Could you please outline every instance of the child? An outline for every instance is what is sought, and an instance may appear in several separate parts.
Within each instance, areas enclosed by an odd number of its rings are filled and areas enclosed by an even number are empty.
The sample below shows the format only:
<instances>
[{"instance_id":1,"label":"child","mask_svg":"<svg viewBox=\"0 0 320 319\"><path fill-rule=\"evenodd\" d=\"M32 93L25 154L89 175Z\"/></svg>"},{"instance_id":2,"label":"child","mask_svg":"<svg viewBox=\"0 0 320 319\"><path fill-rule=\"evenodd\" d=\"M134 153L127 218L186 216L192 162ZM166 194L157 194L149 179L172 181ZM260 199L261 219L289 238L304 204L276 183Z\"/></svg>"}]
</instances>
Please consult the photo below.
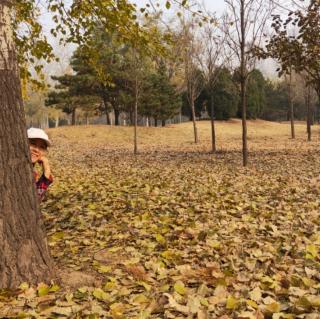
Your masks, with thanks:
<instances>
[{"instance_id":1,"label":"child","mask_svg":"<svg viewBox=\"0 0 320 319\"><path fill-rule=\"evenodd\" d=\"M30 128L27 132L29 143L31 159L33 165L35 168L36 163L39 163L42 167L43 172L41 176L39 176L38 172L34 171L34 175L38 197L40 202L43 198L48 188L53 181L53 176L52 178L49 162L46 156L47 149L51 144L47 134L41 129L35 128Z\"/></svg>"}]
</instances>

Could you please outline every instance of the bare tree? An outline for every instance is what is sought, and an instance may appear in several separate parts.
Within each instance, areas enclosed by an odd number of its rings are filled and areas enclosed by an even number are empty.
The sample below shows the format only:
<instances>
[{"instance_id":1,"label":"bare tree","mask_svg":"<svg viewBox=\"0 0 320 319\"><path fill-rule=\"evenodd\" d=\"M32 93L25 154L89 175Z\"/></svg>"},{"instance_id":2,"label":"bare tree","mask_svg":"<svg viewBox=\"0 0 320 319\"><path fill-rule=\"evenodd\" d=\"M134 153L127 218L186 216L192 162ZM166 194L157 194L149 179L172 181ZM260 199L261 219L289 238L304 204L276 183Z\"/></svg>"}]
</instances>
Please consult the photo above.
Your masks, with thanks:
<instances>
[{"instance_id":1,"label":"bare tree","mask_svg":"<svg viewBox=\"0 0 320 319\"><path fill-rule=\"evenodd\" d=\"M216 23L206 24L201 33L202 43L202 48L201 53L199 56L199 60L203 74L205 83L210 95L210 108L212 152L215 153L216 151L216 143L215 118L214 93L216 82L219 76L220 70L222 70L222 66L226 65L230 59L231 55L227 56L225 50L225 34L222 34Z\"/></svg>"},{"instance_id":2,"label":"bare tree","mask_svg":"<svg viewBox=\"0 0 320 319\"><path fill-rule=\"evenodd\" d=\"M198 58L201 52L201 48L199 40L195 29L197 23L192 19L186 23L183 19L183 30L182 34L184 47L183 57L184 61L185 81L185 85L187 93L187 97L189 105L191 109L191 113L194 131L194 140L196 144L199 140L196 122L195 105L195 101L199 96L203 88L203 75L200 69Z\"/></svg>"},{"instance_id":3,"label":"bare tree","mask_svg":"<svg viewBox=\"0 0 320 319\"><path fill-rule=\"evenodd\" d=\"M144 77L142 69L142 63L143 57L139 51L136 47L132 47L131 52L131 60L129 64L129 69L133 77L131 85L132 92L134 96L133 105L133 120L134 134L133 138L134 146L134 154L137 155L138 153L138 134L137 130L138 122L138 109L139 99L141 94L141 90L143 82L143 77Z\"/></svg>"},{"instance_id":4,"label":"bare tree","mask_svg":"<svg viewBox=\"0 0 320 319\"><path fill-rule=\"evenodd\" d=\"M223 30L226 34L226 42L237 58L238 62L240 66L239 70L240 78L240 95L242 119L242 137L243 165L247 167L248 161L247 131L246 112L246 107L247 103L246 99L248 78L255 66L257 59L253 53L255 47L260 46L263 40L266 24L274 8L274 4L272 1L264 0L225 0L228 10L224 18Z\"/></svg>"}]
</instances>

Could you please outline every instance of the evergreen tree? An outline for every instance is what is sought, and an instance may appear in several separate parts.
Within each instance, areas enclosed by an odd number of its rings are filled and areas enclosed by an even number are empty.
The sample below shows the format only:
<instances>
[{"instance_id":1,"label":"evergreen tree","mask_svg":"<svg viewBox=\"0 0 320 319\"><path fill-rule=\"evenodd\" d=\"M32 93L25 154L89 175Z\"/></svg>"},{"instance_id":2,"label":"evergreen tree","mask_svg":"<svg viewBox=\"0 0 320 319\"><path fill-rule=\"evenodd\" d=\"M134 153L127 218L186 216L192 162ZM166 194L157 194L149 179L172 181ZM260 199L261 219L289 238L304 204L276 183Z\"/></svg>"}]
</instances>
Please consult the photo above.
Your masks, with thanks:
<instances>
[{"instance_id":1,"label":"evergreen tree","mask_svg":"<svg viewBox=\"0 0 320 319\"><path fill-rule=\"evenodd\" d=\"M260 70L254 69L250 75L248 82L247 93L247 117L253 119L259 118L261 116L264 109L266 105L266 97L265 90L266 82Z\"/></svg>"},{"instance_id":2,"label":"evergreen tree","mask_svg":"<svg viewBox=\"0 0 320 319\"><path fill-rule=\"evenodd\" d=\"M218 73L216 81L214 88L213 94L209 94L209 96L213 96L215 108L215 113L214 115L217 120L227 120L237 115L238 102L239 100L237 91L235 85L232 80L232 74L228 69L224 67L216 70L217 74ZM209 114L211 115L209 107Z\"/></svg>"},{"instance_id":3,"label":"evergreen tree","mask_svg":"<svg viewBox=\"0 0 320 319\"><path fill-rule=\"evenodd\" d=\"M247 118L255 119L259 117L262 113L266 103L265 92L265 88L266 82L262 74L259 70L255 69L250 72L248 80L247 88L246 92L247 110L246 108L247 114ZM234 71L233 79L239 90L240 90L240 76L239 69ZM238 110L238 117L241 117L241 106L239 103Z\"/></svg>"},{"instance_id":4,"label":"evergreen tree","mask_svg":"<svg viewBox=\"0 0 320 319\"><path fill-rule=\"evenodd\" d=\"M163 63L158 70L149 75L146 79L143 90L143 94L141 98L141 114L147 116L152 116L156 121L161 120L163 125L165 125L165 121L169 119L178 114L181 107L181 97L176 93L175 88L171 84L167 75L166 69Z\"/></svg>"}]
</instances>

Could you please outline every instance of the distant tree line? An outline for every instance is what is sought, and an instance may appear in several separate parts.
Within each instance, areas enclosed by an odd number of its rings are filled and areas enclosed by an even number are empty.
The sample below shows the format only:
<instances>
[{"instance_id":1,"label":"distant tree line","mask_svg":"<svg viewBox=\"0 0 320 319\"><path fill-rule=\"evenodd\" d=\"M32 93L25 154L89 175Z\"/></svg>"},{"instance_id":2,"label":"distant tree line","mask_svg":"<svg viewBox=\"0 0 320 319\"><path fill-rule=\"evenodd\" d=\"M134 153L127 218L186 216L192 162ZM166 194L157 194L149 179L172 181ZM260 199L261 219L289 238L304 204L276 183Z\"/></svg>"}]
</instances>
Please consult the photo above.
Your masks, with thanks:
<instances>
[{"instance_id":1,"label":"distant tree line","mask_svg":"<svg viewBox=\"0 0 320 319\"><path fill-rule=\"evenodd\" d=\"M266 79L260 70L254 69L249 78L247 93L247 118L252 119L262 119L272 121L289 121L290 117L288 106L289 102L288 84L285 79L273 79L275 80ZM206 119L210 115L210 97L213 96L215 107L215 119L220 120L226 120L233 118L241 118L241 107L239 104L239 83L237 71L232 72L226 68L221 69L223 70L218 70L217 80L212 93L205 86L196 102L196 116L200 119ZM305 98L303 93L304 84L297 75L295 88L294 105L294 111L295 119L300 120L305 120L307 116L307 110L305 104ZM183 103L182 114L191 118L191 113L185 95L183 95ZM315 111L313 117L313 122L319 120L319 105Z\"/></svg>"},{"instance_id":2,"label":"distant tree line","mask_svg":"<svg viewBox=\"0 0 320 319\"><path fill-rule=\"evenodd\" d=\"M56 108L71 116L70 124L76 124L76 115L79 111L87 120L91 117L105 115L107 124L111 124L110 113L113 113L114 125L120 125L120 114L124 115L129 125L133 124L133 107L134 93L132 79L132 75L129 71L131 61L129 48L124 45L116 47L111 36L104 35L102 46L104 50L99 62L104 67L98 70L88 61L89 57L86 48L79 47L75 52L70 63L73 73L60 76L53 76L52 79L57 83L54 90L50 91L46 100L46 105ZM171 82L168 67L163 59L155 63L145 58L141 63L142 84L138 112L141 117L145 118L144 125L160 125L164 126L167 120L171 119L179 114L192 120L192 116L186 90L180 90ZM260 70L254 69L249 77L247 92L247 118L252 119L263 119L273 121L288 121L290 117L289 108L288 83L283 79L270 80L265 78ZM240 84L238 70L233 71L224 66L216 69L217 74L214 86L208 87L203 83L201 92L195 101L195 112L197 119L208 119L211 115L210 102L213 98L214 106L214 119L219 120L227 120L231 118L241 117L241 107L239 99L239 88ZM299 94L299 86L294 101L294 111L296 120L305 120L307 115L303 93ZM313 121L318 120L319 112L315 112Z\"/></svg>"}]
</instances>

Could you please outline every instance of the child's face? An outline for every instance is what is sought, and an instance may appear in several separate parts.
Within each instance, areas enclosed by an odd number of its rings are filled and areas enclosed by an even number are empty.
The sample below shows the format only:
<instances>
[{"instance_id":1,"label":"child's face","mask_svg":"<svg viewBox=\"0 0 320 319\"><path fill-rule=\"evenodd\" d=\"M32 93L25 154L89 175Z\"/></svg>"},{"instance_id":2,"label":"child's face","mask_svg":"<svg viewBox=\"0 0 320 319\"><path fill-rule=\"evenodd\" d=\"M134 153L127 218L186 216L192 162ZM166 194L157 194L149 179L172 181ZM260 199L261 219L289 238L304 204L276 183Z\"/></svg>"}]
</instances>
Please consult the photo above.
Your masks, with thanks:
<instances>
[{"instance_id":1,"label":"child's face","mask_svg":"<svg viewBox=\"0 0 320 319\"><path fill-rule=\"evenodd\" d=\"M46 153L47 147L46 143L41 139L29 139L29 144L31 156L31 159L33 164L41 160L42 156Z\"/></svg>"}]
</instances>

